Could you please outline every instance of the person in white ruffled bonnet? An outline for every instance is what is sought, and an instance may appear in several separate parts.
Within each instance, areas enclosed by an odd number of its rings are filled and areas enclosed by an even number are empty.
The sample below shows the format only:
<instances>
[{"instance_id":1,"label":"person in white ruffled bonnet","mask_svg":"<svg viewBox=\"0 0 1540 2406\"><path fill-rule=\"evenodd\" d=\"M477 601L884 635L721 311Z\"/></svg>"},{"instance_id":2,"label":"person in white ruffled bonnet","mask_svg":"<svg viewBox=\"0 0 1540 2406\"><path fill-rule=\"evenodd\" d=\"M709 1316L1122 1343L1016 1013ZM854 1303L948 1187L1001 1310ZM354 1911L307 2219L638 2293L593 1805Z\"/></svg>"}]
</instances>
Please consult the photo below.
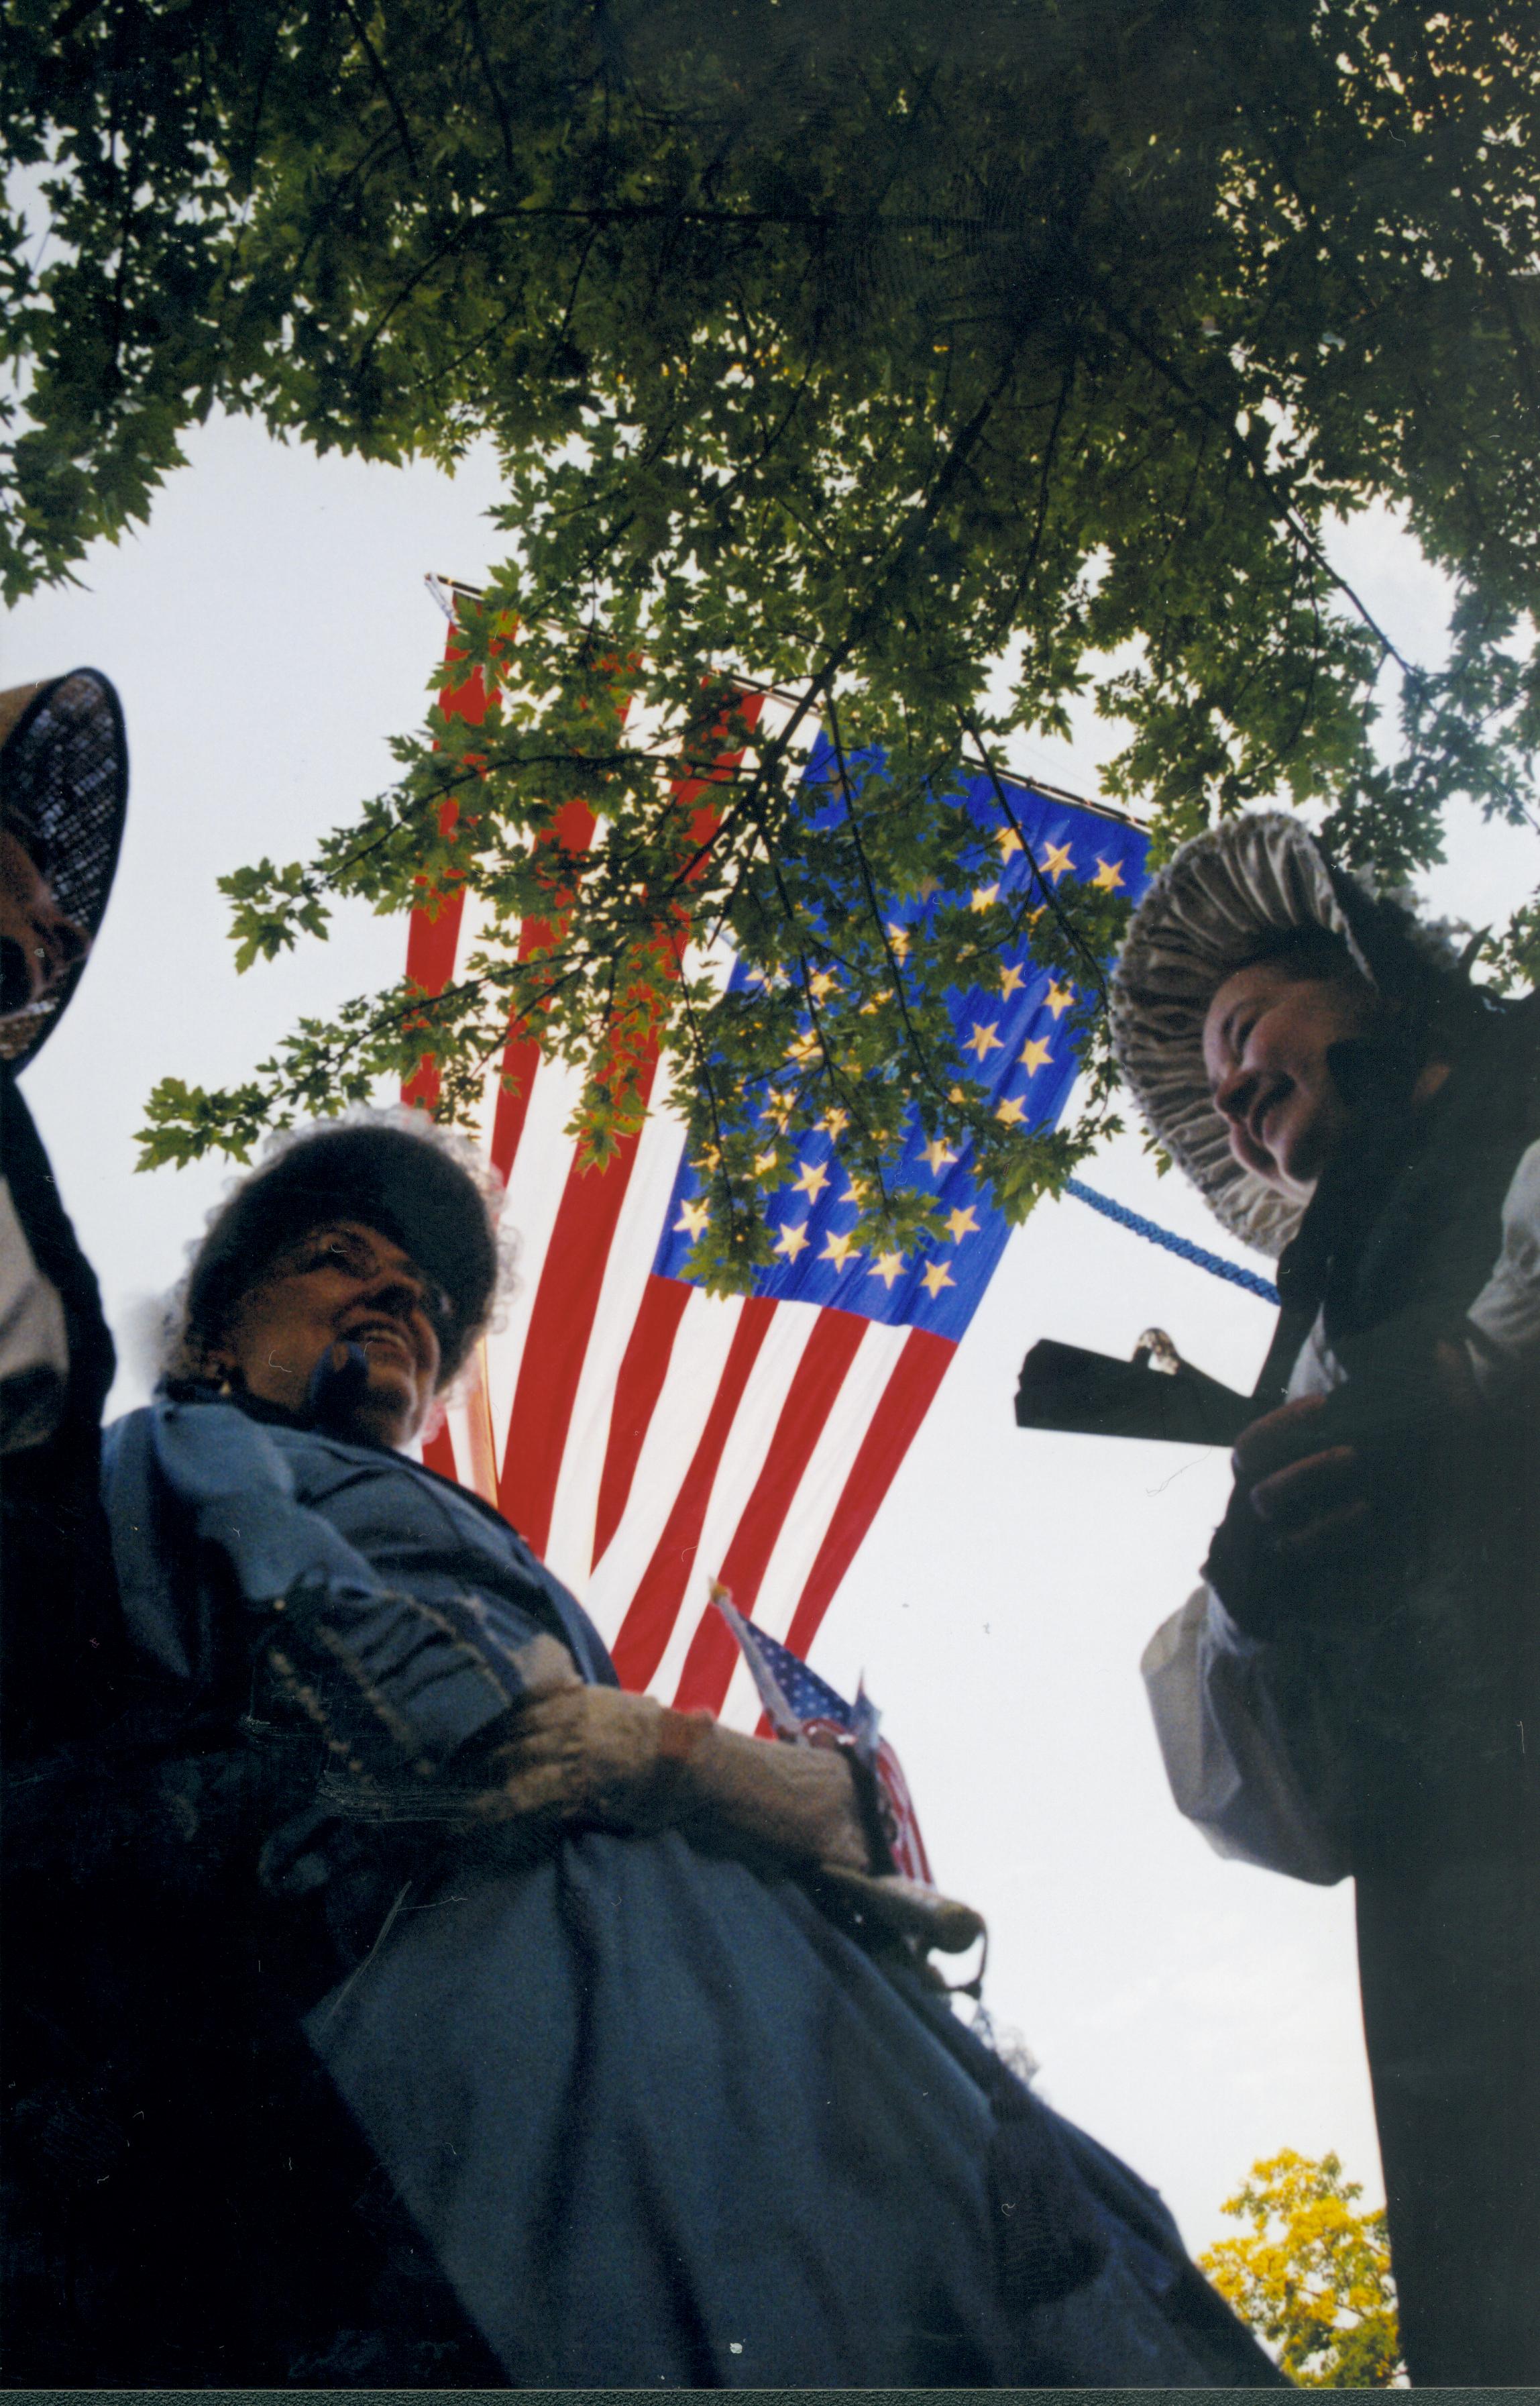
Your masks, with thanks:
<instances>
[{"instance_id":1,"label":"person in white ruffled bonnet","mask_svg":"<svg viewBox=\"0 0 1540 2406\"><path fill-rule=\"evenodd\" d=\"M1235 1459L1235 1487L1195 1595L1152 1638L1142 1665L1174 1798L1220 1853L1317 1883L1354 1876L1361 1985L1406 2362L1417 2385L1540 2382L1540 997L1505 1001L1473 982L1452 939L1334 864L1297 818L1260 813L1233 819L1179 851L1136 911L1115 973L1111 1019L1121 1065L1149 1125L1231 1232L1278 1260L1280 1320Z\"/></svg>"}]
</instances>

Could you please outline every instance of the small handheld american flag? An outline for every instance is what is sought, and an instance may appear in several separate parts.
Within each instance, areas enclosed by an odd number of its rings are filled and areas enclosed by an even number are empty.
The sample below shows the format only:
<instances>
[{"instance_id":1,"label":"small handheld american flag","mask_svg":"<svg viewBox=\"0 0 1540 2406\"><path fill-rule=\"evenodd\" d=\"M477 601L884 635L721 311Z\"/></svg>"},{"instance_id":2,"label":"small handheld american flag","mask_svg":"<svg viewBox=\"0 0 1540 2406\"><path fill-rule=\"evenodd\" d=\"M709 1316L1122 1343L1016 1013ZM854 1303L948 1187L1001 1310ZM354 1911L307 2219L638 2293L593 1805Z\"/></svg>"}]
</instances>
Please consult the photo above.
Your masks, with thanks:
<instances>
[{"instance_id":1,"label":"small handheld american flag","mask_svg":"<svg viewBox=\"0 0 1540 2406\"><path fill-rule=\"evenodd\" d=\"M821 1733L850 1740L856 1756L869 1765L876 1780L882 1820L897 1873L929 1887L934 1883L910 1790L895 1751L879 1734L880 1714L861 1686L854 1704L846 1702L803 1661L739 1611L727 1586L713 1581L711 1597L738 1642L770 1722L778 1738L789 1743L809 1744Z\"/></svg>"}]
</instances>

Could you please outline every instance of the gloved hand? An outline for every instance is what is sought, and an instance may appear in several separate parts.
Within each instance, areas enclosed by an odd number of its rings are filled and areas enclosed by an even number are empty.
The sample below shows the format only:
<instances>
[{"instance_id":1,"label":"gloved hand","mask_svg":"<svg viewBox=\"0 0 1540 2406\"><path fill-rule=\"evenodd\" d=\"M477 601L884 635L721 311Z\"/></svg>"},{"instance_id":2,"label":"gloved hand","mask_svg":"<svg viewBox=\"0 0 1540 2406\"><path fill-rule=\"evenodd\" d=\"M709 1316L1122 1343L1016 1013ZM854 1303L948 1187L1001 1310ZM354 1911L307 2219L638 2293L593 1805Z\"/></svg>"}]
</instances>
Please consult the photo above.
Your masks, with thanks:
<instances>
[{"instance_id":1,"label":"gloved hand","mask_svg":"<svg viewBox=\"0 0 1540 2406\"><path fill-rule=\"evenodd\" d=\"M1296 1398L1243 1430L1232 1455L1236 1483L1203 1569L1235 1622L1253 1636L1272 1640L1287 1619L1339 1597L1342 1574L1356 1565L1370 1532L1371 1507L1361 1450L1337 1437L1327 1412L1328 1397Z\"/></svg>"},{"instance_id":2,"label":"gloved hand","mask_svg":"<svg viewBox=\"0 0 1540 2406\"><path fill-rule=\"evenodd\" d=\"M883 1868L889 1858L869 1834L872 1819L848 1750L824 1745L792 1746L727 1732L707 1713L675 1713L648 1697L579 1682L564 1647L543 1635L519 1651L524 1699L459 1768L459 1816L488 1825L523 1819L558 1827L579 1820L632 1832L674 1826L773 1851L795 1864L816 1869L823 1883L859 1917L885 1932L947 1953L964 1953L985 1931L974 1909Z\"/></svg>"},{"instance_id":3,"label":"gloved hand","mask_svg":"<svg viewBox=\"0 0 1540 2406\"><path fill-rule=\"evenodd\" d=\"M1304 1562L1341 1550L1363 1533L1371 1509L1363 1454L1360 1446L1341 1440L1334 1427L1327 1396L1300 1397L1250 1424L1238 1437L1233 1455L1238 1487L1246 1489L1252 1513L1270 1529L1283 1555Z\"/></svg>"},{"instance_id":4,"label":"gloved hand","mask_svg":"<svg viewBox=\"0 0 1540 2406\"><path fill-rule=\"evenodd\" d=\"M677 1713L644 1696L582 1684L574 1678L525 1699L502 1726L499 1740L477 1758L475 1792L466 1801L467 1815L484 1822L535 1819L559 1824L580 1820L622 1830L645 1831L672 1826L733 1836L800 1862L869 1871L871 1855L849 1762L836 1750L768 1742L724 1730L708 1713Z\"/></svg>"},{"instance_id":5,"label":"gloved hand","mask_svg":"<svg viewBox=\"0 0 1540 2406\"><path fill-rule=\"evenodd\" d=\"M1236 1485L1205 1566L1206 1575L1236 1623L1257 1636L1271 1637L1288 1614L1366 1597L1394 1578L1392 1565L1443 1483L1439 1469L1479 1426L1480 1398L1464 1347L1441 1340L1387 1392L1381 1380L1352 1381L1326 1395L1296 1398L1242 1431L1233 1455Z\"/></svg>"}]
</instances>

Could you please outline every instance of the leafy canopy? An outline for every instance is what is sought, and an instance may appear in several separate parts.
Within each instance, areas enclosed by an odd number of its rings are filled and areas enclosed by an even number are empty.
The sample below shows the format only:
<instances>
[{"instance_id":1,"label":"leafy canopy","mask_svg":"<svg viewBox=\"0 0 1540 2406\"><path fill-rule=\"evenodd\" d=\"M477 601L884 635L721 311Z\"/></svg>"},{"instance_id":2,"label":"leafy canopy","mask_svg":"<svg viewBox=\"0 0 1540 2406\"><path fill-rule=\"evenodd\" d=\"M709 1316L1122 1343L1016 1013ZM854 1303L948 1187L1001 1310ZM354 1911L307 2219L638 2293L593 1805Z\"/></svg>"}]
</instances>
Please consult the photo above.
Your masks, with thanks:
<instances>
[{"instance_id":1,"label":"leafy canopy","mask_svg":"<svg viewBox=\"0 0 1540 2406\"><path fill-rule=\"evenodd\" d=\"M663 1047L714 1182L701 1267L732 1283L765 1246L754 1183L769 1081L787 1140L834 1109L883 1241L913 1241L917 1210L883 1183L907 1113L953 1144L967 1139L1012 1214L1064 1180L1111 1115L1095 965L1118 935L1117 905L1066 883L1034 919L965 907L979 880L978 830L947 794L1086 692L1130 730L1106 790L1151 816L1160 847L1260 800L1320 800L1343 856L1397 875L1437 857L1447 805L1527 816L1540 679L1528 647L1536 556L1536 9L1369 0L13 0L0 92L7 148L44 191L49 241L13 212L0 262L12 360L7 589L66 574L89 540L143 517L188 425L219 403L321 447L450 462L486 432L505 462L507 561L462 628L467 663L502 669L504 697L480 729L433 711L398 781L303 864L260 863L227 881L242 965L324 930L332 897L361 894L384 913L461 889L480 899L490 939L444 997L400 988L298 1031L247 1085L217 1095L165 1082L151 1097L147 1160L247 1148L272 1119L337 1104L433 1056L445 1111L468 1108L516 1015L586 1072L584 1139L600 1162L637 1120L647 1048ZM1079 984L1093 1069L1082 1119L1052 1138L996 1126L939 999L1026 941ZM1330 526L1376 502L1396 508L1456 589L1447 663L1406 664L1329 561ZM879 746L883 781L853 766L837 825L807 810L797 778L817 726L847 763ZM740 676L783 688L790 706L743 751ZM930 882L953 897L903 957L889 921ZM1500 975L1529 974L1540 954L1533 909L1492 944ZM711 951L725 941L766 976L746 1001L721 1002ZM516 958L498 934L528 919L549 936ZM592 843L568 841L578 801L600 814Z\"/></svg>"},{"instance_id":2,"label":"leafy canopy","mask_svg":"<svg viewBox=\"0 0 1540 2406\"><path fill-rule=\"evenodd\" d=\"M1335 2153L1314 2161L1289 2150L1253 2165L1249 2182L1222 2208L1224 2215L1251 2225L1248 2234L1221 2242L1197 2259L1202 2270L1299 2385L1343 2387L1388 2386L1404 2378L1385 2212L1365 2213L1356 2208L1363 2184L1347 2181Z\"/></svg>"}]
</instances>

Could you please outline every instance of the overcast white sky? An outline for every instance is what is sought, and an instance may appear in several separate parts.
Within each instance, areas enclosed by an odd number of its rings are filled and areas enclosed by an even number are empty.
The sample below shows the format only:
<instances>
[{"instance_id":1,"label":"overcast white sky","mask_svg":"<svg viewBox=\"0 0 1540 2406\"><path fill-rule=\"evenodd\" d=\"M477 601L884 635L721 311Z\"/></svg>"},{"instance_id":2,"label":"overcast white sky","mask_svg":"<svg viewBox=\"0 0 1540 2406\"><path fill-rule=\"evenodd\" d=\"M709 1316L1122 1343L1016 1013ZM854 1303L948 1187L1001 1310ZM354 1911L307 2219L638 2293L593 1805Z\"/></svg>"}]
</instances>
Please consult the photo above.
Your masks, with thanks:
<instances>
[{"instance_id":1,"label":"overcast white sky","mask_svg":"<svg viewBox=\"0 0 1540 2406\"><path fill-rule=\"evenodd\" d=\"M1216 1376L1250 1386L1271 1329L1265 1306L1132 1238L1070 1199L1040 1210L1013 1241L906 1465L814 1648L814 1663L848 1693L862 1670L907 1768L940 1880L987 1911L994 1933L986 2003L1041 2059L1043 2092L1164 2190L1194 2249L1223 2234L1221 2203L1263 2153L1335 2148L1378 2198L1379 2176L1356 2001L1350 1887L1321 1891L1216 1859L1169 1803L1137 1673L1145 1639L1190 1590L1228 1482L1219 1453L1018 1432L1010 1407L1023 1353L1045 1333L1123 1355L1151 1322ZM3 627L5 684L92 663L116 680L126 706L133 770L128 837L111 912L80 996L24 1083L127 1356L110 1409L144 1400L144 1299L172 1284L230 1166L135 1176L134 1133L155 1077L222 1083L243 1076L292 1021L400 973L403 923L343 912L331 942L235 978L216 876L263 853L292 859L391 775L386 738L417 725L445 629L421 583L428 570L478 582L502 547L484 515L499 495L493 462L477 453L456 476L314 458L240 420L197 433L145 532L92 553L77 587L29 601ZM1439 650L1443 596L1409 543L1378 520L1345 538L1342 557L1398 642L1426 662ZM1533 837L1469 820L1431 887L1441 908L1481 922L1505 914L1540 875ZM1174 1176L1161 1182L1131 1136L1095 1162L1091 1182L1213 1249L1241 1256ZM1074 743L1022 750L1021 768L1088 796L1115 735L1087 719Z\"/></svg>"}]
</instances>

